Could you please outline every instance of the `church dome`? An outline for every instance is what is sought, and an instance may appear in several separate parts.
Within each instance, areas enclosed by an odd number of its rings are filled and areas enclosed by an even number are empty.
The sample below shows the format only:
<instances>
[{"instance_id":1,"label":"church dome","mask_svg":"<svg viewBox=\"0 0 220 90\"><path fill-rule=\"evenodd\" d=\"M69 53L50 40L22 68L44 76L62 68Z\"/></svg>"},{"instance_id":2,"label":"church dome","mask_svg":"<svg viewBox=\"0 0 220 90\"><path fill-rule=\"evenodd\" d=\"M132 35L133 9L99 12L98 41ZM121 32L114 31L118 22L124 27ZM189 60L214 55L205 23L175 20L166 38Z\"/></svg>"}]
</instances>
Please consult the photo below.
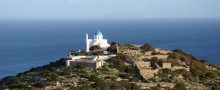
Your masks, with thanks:
<instances>
[{"instance_id":1,"label":"church dome","mask_svg":"<svg viewBox=\"0 0 220 90\"><path fill-rule=\"evenodd\" d=\"M98 31L94 34L97 35L104 35L99 31Z\"/></svg>"}]
</instances>

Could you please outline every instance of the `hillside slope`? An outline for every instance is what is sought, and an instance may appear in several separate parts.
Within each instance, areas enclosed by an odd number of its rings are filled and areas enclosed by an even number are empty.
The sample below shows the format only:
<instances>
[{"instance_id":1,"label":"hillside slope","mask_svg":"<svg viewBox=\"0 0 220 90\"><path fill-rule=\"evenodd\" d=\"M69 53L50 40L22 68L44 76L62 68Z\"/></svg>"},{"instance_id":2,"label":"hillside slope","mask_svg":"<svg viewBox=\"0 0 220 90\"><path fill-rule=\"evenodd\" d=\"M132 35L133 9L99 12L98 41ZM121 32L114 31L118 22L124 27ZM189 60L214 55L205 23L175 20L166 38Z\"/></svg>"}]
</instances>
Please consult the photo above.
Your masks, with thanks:
<instances>
[{"instance_id":1,"label":"hillside slope","mask_svg":"<svg viewBox=\"0 0 220 90\"><path fill-rule=\"evenodd\" d=\"M38 89L49 90L61 90L65 89L70 90L76 90L101 89L99 90L108 89L130 89L134 90L145 89L151 89L155 90L162 89L174 89L183 90L187 89L210 90L220 90L220 66L212 64L210 64L205 60L199 60L192 55L185 53L181 49L176 49L172 51L166 50L157 49L153 48L150 44L146 44L142 46L138 45L128 44L113 44L107 51L114 53L117 51L117 56L106 61L105 65L102 68L96 69L87 68L81 65L74 67L65 67L65 59L61 59L57 61L41 67L33 68L25 72L17 74L16 76L11 76L3 78L0 82L0 89L15 89L34 90Z\"/></svg>"}]
</instances>

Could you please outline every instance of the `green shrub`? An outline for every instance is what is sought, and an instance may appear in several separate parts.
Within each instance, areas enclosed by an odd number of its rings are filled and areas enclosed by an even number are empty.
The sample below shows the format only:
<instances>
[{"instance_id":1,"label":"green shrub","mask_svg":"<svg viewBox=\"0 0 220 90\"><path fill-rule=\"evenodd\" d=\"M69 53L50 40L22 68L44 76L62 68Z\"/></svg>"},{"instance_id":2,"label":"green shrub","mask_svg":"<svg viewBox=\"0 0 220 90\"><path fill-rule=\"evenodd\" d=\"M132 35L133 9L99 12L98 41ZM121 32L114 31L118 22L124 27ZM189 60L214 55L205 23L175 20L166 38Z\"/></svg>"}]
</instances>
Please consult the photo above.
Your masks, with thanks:
<instances>
[{"instance_id":1,"label":"green shrub","mask_svg":"<svg viewBox=\"0 0 220 90\"><path fill-rule=\"evenodd\" d=\"M114 45L119 44L117 42L113 42L112 41L111 46Z\"/></svg>"},{"instance_id":2,"label":"green shrub","mask_svg":"<svg viewBox=\"0 0 220 90\"><path fill-rule=\"evenodd\" d=\"M135 75L135 68L130 66L126 66L125 70L123 71L131 75Z\"/></svg>"},{"instance_id":3,"label":"green shrub","mask_svg":"<svg viewBox=\"0 0 220 90\"><path fill-rule=\"evenodd\" d=\"M119 77L125 79L129 79L129 75L127 74L120 74Z\"/></svg>"},{"instance_id":4,"label":"green shrub","mask_svg":"<svg viewBox=\"0 0 220 90\"><path fill-rule=\"evenodd\" d=\"M81 90L92 90L92 87L88 85L83 85L78 89ZM74 90L76 89L71 89Z\"/></svg>"},{"instance_id":5,"label":"green shrub","mask_svg":"<svg viewBox=\"0 0 220 90\"><path fill-rule=\"evenodd\" d=\"M124 71L126 68L126 66L124 62L118 57L115 57L110 60L107 61L110 62L111 66L110 64L110 67L118 69L120 71Z\"/></svg>"},{"instance_id":6,"label":"green shrub","mask_svg":"<svg viewBox=\"0 0 220 90\"><path fill-rule=\"evenodd\" d=\"M180 49L174 49L173 51L180 54L184 55L188 55Z\"/></svg>"},{"instance_id":7,"label":"green shrub","mask_svg":"<svg viewBox=\"0 0 220 90\"><path fill-rule=\"evenodd\" d=\"M58 87L55 89L52 90L65 90L63 88L59 87Z\"/></svg>"},{"instance_id":8,"label":"green shrub","mask_svg":"<svg viewBox=\"0 0 220 90\"><path fill-rule=\"evenodd\" d=\"M152 44L145 44L139 48L142 49L144 52L151 51L154 49L151 45Z\"/></svg>"},{"instance_id":9,"label":"green shrub","mask_svg":"<svg viewBox=\"0 0 220 90\"><path fill-rule=\"evenodd\" d=\"M206 64L200 62L196 60L192 60L191 62L191 66L195 67L195 69L200 70L204 73L208 71L206 67Z\"/></svg>"},{"instance_id":10,"label":"green shrub","mask_svg":"<svg viewBox=\"0 0 220 90\"><path fill-rule=\"evenodd\" d=\"M111 87L111 89L116 90L120 90L121 88L121 87L120 83L116 82L115 81Z\"/></svg>"},{"instance_id":11,"label":"green shrub","mask_svg":"<svg viewBox=\"0 0 220 90\"><path fill-rule=\"evenodd\" d=\"M195 82L195 78L188 72L186 73L184 73L182 74L185 80Z\"/></svg>"},{"instance_id":12,"label":"green shrub","mask_svg":"<svg viewBox=\"0 0 220 90\"><path fill-rule=\"evenodd\" d=\"M220 90L220 85L213 85L211 89L212 90Z\"/></svg>"},{"instance_id":13,"label":"green shrub","mask_svg":"<svg viewBox=\"0 0 220 90\"><path fill-rule=\"evenodd\" d=\"M201 63L203 63L207 64L209 62L206 60L200 60Z\"/></svg>"},{"instance_id":14,"label":"green shrub","mask_svg":"<svg viewBox=\"0 0 220 90\"><path fill-rule=\"evenodd\" d=\"M91 75L89 79L89 80L94 82L97 81L102 80L95 75Z\"/></svg>"},{"instance_id":15,"label":"green shrub","mask_svg":"<svg viewBox=\"0 0 220 90\"><path fill-rule=\"evenodd\" d=\"M174 59L167 59L166 61L167 63L171 63L172 66L182 66L182 64L178 61L180 60Z\"/></svg>"},{"instance_id":16,"label":"green shrub","mask_svg":"<svg viewBox=\"0 0 220 90\"><path fill-rule=\"evenodd\" d=\"M44 82L39 82L33 85L35 87L39 88L43 88L50 85L50 83L46 81Z\"/></svg>"},{"instance_id":17,"label":"green shrub","mask_svg":"<svg viewBox=\"0 0 220 90\"><path fill-rule=\"evenodd\" d=\"M134 82L138 82L140 80L136 77L133 77L129 79L129 81Z\"/></svg>"},{"instance_id":18,"label":"green shrub","mask_svg":"<svg viewBox=\"0 0 220 90\"><path fill-rule=\"evenodd\" d=\"M95 51L100 49L102 48L98 45L95 45L89 48L90 51Z\"/></svg>"},{"instance_id":19,"label":"green shrub","mask_svg":"<svg viewBox=\"0 0 220 90\"><path fill-rule=\"evenodd\" d=\"M98 52L94 52L93 55L104 55L103 51L96 51Z\"/></svg>"},{"instance_id":20,"label":"green shrub","mask_svg":"<svg viewBox=\"0 0 220 90\"><path fill-rule=\"evenodd\" d=\"M188 65L190 65L191 61L191 59L185 56L183 56L179 59L184 62Z\"/></svg>"},{"instance_id":21,"label":"green shrub","mask_svg":"<svg viewBox=\"0 0 220 90\"><path fill-rule=\"evenodd\" d=\"M131 44L116 44L118 45L120 50L130 49L131 50L138 50L140 48L136 46Z\"/></svg>"},{"instance_id":22,"label":"green shrub","mask_svg":"<svg viewBox=\"0 0 220 90\"><path fill-rule=\"evenodd\" d=\"M128 81L127 81L121 80L123 81L119 81L119 82L121 86L121 88L129 89L130 87L130 85Z\"/></svg>"},{"instance_id":23,"label":"green shrub","mask_svg":"<svg viewBox=\"0 0 220 90\"><path fill-rule=\"evenodd\" d=\"M203 73L201 70L197 69L193 66L190 66L190 71L194 77L195 76L199 77L204 74Z\"/></svg>"},{"instance_id":24,"label":"green shrub","mask_svg":"<svg viewBox=\"0 0 220 90\"><path fill-rule=\"evenodd\" d=\"M180 59L180 55L179 54L174 52L175 53L169 53L168 56L169 54L168 59Z\"/></svg>"},{"instance_id":25,"label":"green shrub","mask_svg":"<svg viewBox=\"0 0 220 90\"><path fill-rule=\"evenodd\" d=\"M111 45L111 46L107 48L107 51L111 53L117 53L117 50L116 45Z\"/></svg>"},{"instance_id":26,"label":"green shrub","mask_svg":"<svg viewBox=\"0 0 220 90\"><path fill-rule=\"evenodd\" d=\"M180 49L174 49L173 51L175 52L182 53L184 52Z\"/></svg>"},{"instance_id":27,"label":"green shrub","mask_svg":"<svg viewBox=\"0 0 220 90\"><path fill-rule=\"evenodd\" d=\"M214 72L208 72L204 75L208 78L216 78L218 75Z\"/></svg>"},{"instance_id":28,"label":"green shrub","mask_svg":"<svg viewBox=\"0 0 220 90\"><path fill-rule=\"evenodd\" d=\"M164 62L163 60L159 60L158 63L159 66L162 67Z\"/></svg>"},{"instance_id":29,"label":"green shrub","mask_svg":"<svg viewBox=\"0 0 220 90\"><path fill-rule=\"evenodd\" d=\"M80 90L78 86L74 87L76 86L73 86L68 89L69 90Z\"/></svg>"},{"instance_id":30,"label":"green shrub","mask_svg":"<svg viewBox=\"0 0 220 90\"><path fill-rule=\"evenodd\" d=\"M84 52L78 52L73 55L77 56L81 56L88 55L88 53Z\"/></svg>"},{"instance_id":31,"label":"green shrub","mask_svg":"<svg viewBox=\"0 0 220 90\"><path fill-rule=\"evenodd\" d=\"M141 88L137 85L135 83L131 83L131 85L130 90L141 90Z\"/></svg>"},{"instance_id":32,"label":"green shrub","mask_svg":"<svg viewBox=\"0 0 220 90\"><path fill-rule=\"evenodd\" d=\"M152 57L150 60L150 66L154 69L158 68L156 64L158 64L159 60L157 57Z\"/></svg>"},{"instance_id":33,"label":"green shrub","mask_svg":"<svg viewBox=\"0 0 220 90\"><path fill-rule=\"evenodd\" d=\"M18 83L15 85L10 86L10 88L16 88L21 89L25 89L29 88L29 86L31 85L22 83Z\"/></svg>"},{"instance_id":34,"label":"green shrub","mask_svg":"<svg viewBox=\"0 0 220 90\"><path fill-rule=\"evenodd\" d=\"M183 82L180 82L176 83L176 84L174 88L177 90L186 90L185 86L186 88L186 86Z\"/></svg>"},{"instance_id":35,"label":"green shrub","mask_svg":"<svg viewBox=\"0 0 220 90\"><path fill-rule=\"evenodd\" d=\"M162 69L162 72L165 74L169 74L170 75L174 73L171 69Z\"/></svg>"},{"instance_id":36,"label":"green shrub","mask_svg":"<svg viewBox=\"0 0 220 90\"><path fill-rule=\"evenodd\" d=\"M161 87L155 86L157 87L151 87L151 89L149 90L161 90Z\"/></svg>"},{"instance_id":37,"label":"green shrub","mask_svg":"<svg viewBox=\"0 0 220 90\"><path fill-rule=\"evenodd\" d=\"M117 57L121 60L124 61L128 60L129 57L127 55L119 53L118 55L117 53Z\"/></svg>"},{"instance_id":38,"label":"green shrub","mask_svg":"<svg viewBox=\"0 0 220 90\"><path fill-rule=\"evenodd\" d=\"M110 87L108 83L106 81L102 80L97 80L97 82L96 80L94 84L92 84L93 89L94 88L103 90L104 89L110 89Z\"/></svg>"},{"instance_id":39,"label":"green shrub","mask_svg":"<svg viewBox=\"0 0 220 90\"><path fill-rule=\"evenodd\" d=\"M185 55L189 58L193 60L197 60L198 59L191 54L190 54Z\"/></svg>"},{"instance_id":40,"label":"green shrub","mask_svg":"<svg viewBox=\"0 0 220 90\"><path fill-rule=\"evenodd\" d=\"M61 73L60 71L60 75L65 76L71 75L72 70L73 71L71 67L66 67L68 68L64 68L62 71Z\"/></svg>"}]
</instances>

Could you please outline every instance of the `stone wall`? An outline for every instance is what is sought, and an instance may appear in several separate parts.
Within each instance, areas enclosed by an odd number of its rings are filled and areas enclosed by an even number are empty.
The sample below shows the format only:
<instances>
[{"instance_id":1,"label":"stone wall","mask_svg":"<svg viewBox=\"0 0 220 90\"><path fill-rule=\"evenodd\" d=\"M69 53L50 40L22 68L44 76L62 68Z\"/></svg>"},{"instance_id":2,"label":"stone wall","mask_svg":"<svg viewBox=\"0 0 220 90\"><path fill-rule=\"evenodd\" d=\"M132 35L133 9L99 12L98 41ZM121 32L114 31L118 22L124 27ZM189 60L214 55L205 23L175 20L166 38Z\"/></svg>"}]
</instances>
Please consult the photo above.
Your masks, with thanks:
<instances>
[{"instance_id":1,"label":"stone wall","mask_svg":"<svg viewBox=\"0 0 220 90\"><path fill-rule=\"evenodd\" d=\"M156 69L152 70L150 68L150 62L138 61L136 62L135 63L136 68L140 71L139 72L140 76L144 78L146 80L154 76L154 74L158 73L158 70L160 69Z\"/></svg>"},{"instance_id":2,"label":"stone wall","mask_svg":"<svg viewBox=\"0 0 220 90\"><path fill-rule=\"evenodd\" d=\"M141 53L140 50L133 50L127 49L122 53L127 54L140 54Z\"/></svg>"},{"instance_id":3,"label":"stone wall","mask_svg":"<svg viewBox=\"0 0 220 90\"><path fill-rule=\"evenodd\" d=\"M140 67L142 68L146 68L150 67L150 62L140 61L136 61L135 64Z\"/></svg>"},{"instance_id":4,"label":"stone wall","mask_svg":"<svg viewBox=\"0 0 220 90\"><path fill-rule=\"evenodd\" d=\"M88 62L74 61L70 61L70 66L75 67L78 65L82 65L89 68L95 68L96 69L102 67L102 65L101 61L93 62Z\"/></svg>"},{"instance_id":5,"label":"stone wall","mask_svg":"<svg viewBox=\"0 0 220 90\"><path fill-rule=\"evenodd\" d=\"M148 55L152 55L152 51L148 51L148 52L143 53L148 56Z\"/></svg>"},{"instance_id":6,"label":"stone wall","mask_svg":"<svg viewBox=\"0 0 220 90\"><path fill-rule=\"evenodd\" d=\"M87 67L94 68L98 68L102 66L103 65L103 61L101 60L107 60L111 58L117 56L115 55L104 55L102 56L73 56L71 60L67 60L66 62L66 66L72 66L83 65Z\"/></svg>"},{"instance_id":7,"label":"stone wall","mask_svg":"<svg viewBox=\"0 0 220 90\"><path fill-rule=\"evenodd\" d=\"M172 51L166 50L162 50L158 48L156 48L155 51L157 53L165 54L172 53Z\"/></svg>"},{"instance_id":8,"label":"stone wall","mask_svg":"<svg viewBox=\"0 0 220 90\"><path fill-rule=\"evenodd\" d=\"M184 69L188 71L190 71L190 68L188 67L178 66L174 66L173 65L172 70L177 70Z\"/></svg>"},{"instance_id":9,"label":"stone wall","mask_svg":"<svg viewBox=\"0 0 220 90\"><path fill-rule=\"evenodd\" d=\"M175 85L173 83L163 82L156 83L152 82L150 83L138 83L136 84L141 86L141 89L148 90L152 87L156 87L159 83L160 86L166 88L164 87L173 88ZM163 90L162 88L161 90Z\"/></svg>"},{"instance_id":10,"label":"stone wall","mask_svg":"<svg viewBox=\"0 0 220 90\"><path fill-rule=\"evenodd\" d=\"M149 56L146 56L147 59L152 59L150 58L157 57L159 59L167 59L168 57L168 55L153 55Z\"/></svg>"},{"instance_id":11,"label":"stone wall","mask_svg":"<svg viewBox=\"0 0 220 90\"><path fill-rule=\"evenodd\" d=\"M170 69L171 67L171 63L163 63L162 66L163 69Z\"/></svg>"},{"instance_id":12,"label":"stone wall","mask_svg":"<svg viewBox=\"0 0 220 90\"><path fill-rule=\"evenodd\" d=\"M74 56L73 55L72 60L84 58L92 58L100 60L106 60L116 56L117 55L105 55L101 56Z\"/></svg>"},{"instance_id":13,"label":"stone wall","mask_svg":"<svg viewBox=\"0 0 220 90\"><path fill-rule=\"evenodd\" d=\"M107 55L103 56L98 56L98 60L107 60L116 56L117 55Z\"/></svg>"}]
</instances>

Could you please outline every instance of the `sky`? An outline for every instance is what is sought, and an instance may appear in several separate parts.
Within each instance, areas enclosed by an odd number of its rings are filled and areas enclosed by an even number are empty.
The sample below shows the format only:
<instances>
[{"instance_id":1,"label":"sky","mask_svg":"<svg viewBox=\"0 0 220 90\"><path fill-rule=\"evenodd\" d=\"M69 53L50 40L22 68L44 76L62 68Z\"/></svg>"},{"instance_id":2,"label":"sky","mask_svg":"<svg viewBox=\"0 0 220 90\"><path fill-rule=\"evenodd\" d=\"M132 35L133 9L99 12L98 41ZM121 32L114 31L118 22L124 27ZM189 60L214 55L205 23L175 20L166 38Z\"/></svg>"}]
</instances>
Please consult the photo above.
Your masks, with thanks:
<instances>
[{"instance_id":1,"label":"sky","mask_svg":"<svg viewBox=\"0 0 220 90\"><path fill-rule=\"evenodd\" d=\"M145 18L182 18L220 18L220 0L0 0L0 19L109 19L114 18L125 19L130 18L128 19Z\"/></svg>"}]
</instances>

